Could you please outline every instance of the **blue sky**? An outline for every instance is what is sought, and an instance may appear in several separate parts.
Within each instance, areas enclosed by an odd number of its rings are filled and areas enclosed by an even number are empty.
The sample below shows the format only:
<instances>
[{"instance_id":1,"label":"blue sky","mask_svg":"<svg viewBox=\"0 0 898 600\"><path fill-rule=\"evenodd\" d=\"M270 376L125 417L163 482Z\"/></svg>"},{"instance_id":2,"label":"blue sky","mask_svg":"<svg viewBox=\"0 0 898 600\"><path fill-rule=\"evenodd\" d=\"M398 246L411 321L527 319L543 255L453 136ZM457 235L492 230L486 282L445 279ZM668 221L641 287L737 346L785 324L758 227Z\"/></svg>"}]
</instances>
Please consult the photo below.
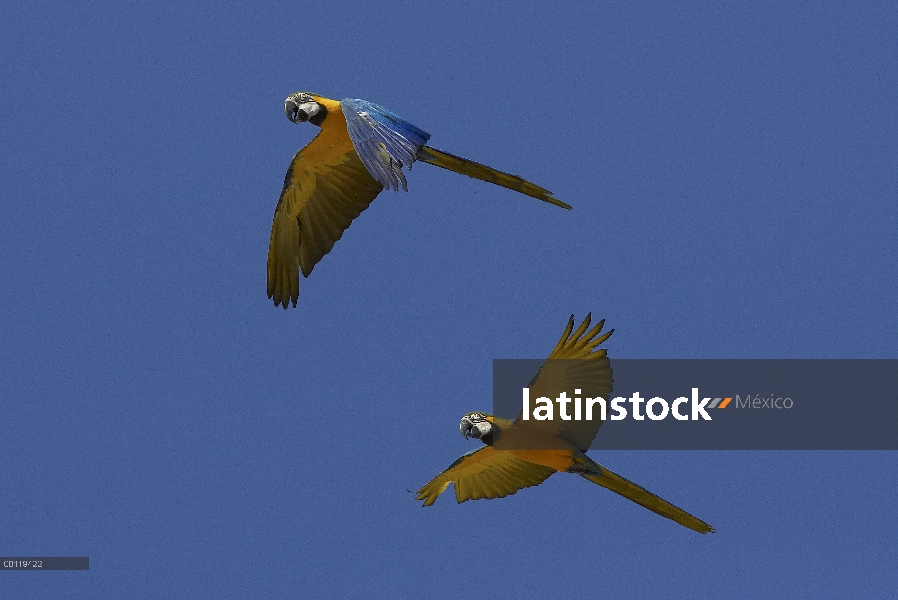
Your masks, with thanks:
<instances>
[{"instance_id":1,"label":"blue sky","mask_svg":"<svg viewBox=\"0 0 898 600\"><path fill-rule=\"evenodd\" d=\"M898 16L892 3L639 4L452 3L439 7L420 2L228 4L122 2L68 4L49 2L6 7L0 27L0 170L0 457L0 555L90 556L90 572L0 573L0 596L13 598L574 597L887 598L897 588L896 452L592 452L592 458L713 524L719 533L703 537L576 477L560 475L509 498L456 505L450 493L425 510L409 494L474 445L457 434L461 414L491 408L491 359L546 357L571 314L608 319L611 358L898 358L898 203ZM409 175L409 193L383 192L302 284L298 309L275 309L265 295L265 267L271 218L289 160L318 130L285 119L282 99L298 90L377 101L431 134L432 146L524 176L575 207L572 212L419 163Z\"/></svg>"}]
</instances>

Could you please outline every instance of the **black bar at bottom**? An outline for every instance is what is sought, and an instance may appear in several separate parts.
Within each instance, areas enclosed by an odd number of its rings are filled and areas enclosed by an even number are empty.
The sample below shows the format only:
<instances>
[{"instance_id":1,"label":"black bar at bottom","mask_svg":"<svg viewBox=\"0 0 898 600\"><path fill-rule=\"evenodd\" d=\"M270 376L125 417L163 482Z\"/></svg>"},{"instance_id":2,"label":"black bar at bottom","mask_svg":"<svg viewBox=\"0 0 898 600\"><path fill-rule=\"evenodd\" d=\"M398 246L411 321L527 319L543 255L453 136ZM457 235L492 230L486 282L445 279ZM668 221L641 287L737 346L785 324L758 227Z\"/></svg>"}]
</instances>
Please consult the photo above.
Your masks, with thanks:
<instances>
[{"instance_id":1,"label":"black bar at bottom","mask_svg":"<svg viewBox=\"0 0 898 600\"><path fill-rule=\"evenodd\" d=\"M89 557L0 557L0 570L89 570Z\"/></svg>"}]
</instances>

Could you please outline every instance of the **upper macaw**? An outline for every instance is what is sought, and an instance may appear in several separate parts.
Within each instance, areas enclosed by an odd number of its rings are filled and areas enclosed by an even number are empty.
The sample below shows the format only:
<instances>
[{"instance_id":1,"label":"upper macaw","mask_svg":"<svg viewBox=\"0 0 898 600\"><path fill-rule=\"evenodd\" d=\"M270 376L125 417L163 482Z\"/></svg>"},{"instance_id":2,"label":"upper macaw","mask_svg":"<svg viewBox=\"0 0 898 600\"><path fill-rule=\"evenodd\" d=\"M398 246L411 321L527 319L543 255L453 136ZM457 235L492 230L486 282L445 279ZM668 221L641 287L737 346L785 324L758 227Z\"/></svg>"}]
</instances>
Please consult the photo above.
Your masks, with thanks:
<instances>
[{"instance_id":1,"label":"upper macaw","mask_svg":"<svg viewBox=\"0 0 898 600\"><path fill-rule=\"evenodd\" d=\"M267 289L269 298L286 309L290 301L296 307L299 290L299 270L307 278L319 260L330 251L343 232L384 188L407 189L402 167L410 168L416 159L475 178L494 183L567 209L569 205L552 197L550 192L523 179L425 145L431 136L379 105L360 99L333 100L304 92L296 92L285 99L285 114L294 123L307 121L322 128L319 134L296 154L287 171L283 188L274 214L268 258Z\"/></svg>"},{"instance_id":2,"label":"upper macaw","mask_svg":"<svg viewBox=\"0 0 898 600\"><path fill-rule=\"evenodd\" d=\"M458 504L473 499L505 497L523 488L538 485L555 472L566 472L580 475L690 529L703 533L714 532L713 527L593 461L585 454L597 433L602 420L522 420L522 414L514 421L479 412L465 414L460 423L461 434L466 438L480 439L485 445L462 456L418 491L416 499L424 501L423 506L431 506L452 482ZM591 315L572 333L575 319L572 315L560 340L529 386L531 397L537 398L577 387L589 388L590 393L607 399L612 389L612 372L606 349L595 349L612 334L614 329L597 338L604 324L604 320L588 331ZM551 363L560 366L555 369L549 365L553 359L581 359Z\"/></svg>"}]
</instances>

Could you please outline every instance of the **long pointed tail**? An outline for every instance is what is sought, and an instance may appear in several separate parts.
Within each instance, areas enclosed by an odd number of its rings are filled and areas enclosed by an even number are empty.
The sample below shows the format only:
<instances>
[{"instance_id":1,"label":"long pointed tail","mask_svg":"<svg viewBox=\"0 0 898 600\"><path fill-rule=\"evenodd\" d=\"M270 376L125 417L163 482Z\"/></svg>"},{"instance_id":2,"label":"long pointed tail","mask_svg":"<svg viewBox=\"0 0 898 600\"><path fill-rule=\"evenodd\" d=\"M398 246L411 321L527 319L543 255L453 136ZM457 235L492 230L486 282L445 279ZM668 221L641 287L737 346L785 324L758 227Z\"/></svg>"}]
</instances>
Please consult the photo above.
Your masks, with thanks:
<instances>
[{"instance_id":1,"label":"long pointed tail","mask_svg":"<svg viewBox=\"0 0 898 600\"><path fill-rule=\"evenodd\" d=\"M428 146L423 146L417 151L416 158L421 161L477 179L495 184L570 210L571 206L551 196L551 192L517 176L502 172L482 164L438 150Z\"/></svg>"},{"instance_id":2,"label":"long pointed tail","mask_svg":"<svg viewBox=\"0 0 898 600\"><path fill-rule=\"evenodd\" d=\"M596 464L602 471L602 476L582 473L581 476L596 484L606 488L662 516L672 520L688 528L703 534L715 531L713 527L634 483L601 466Z\"/></svg>"}]
</instances>

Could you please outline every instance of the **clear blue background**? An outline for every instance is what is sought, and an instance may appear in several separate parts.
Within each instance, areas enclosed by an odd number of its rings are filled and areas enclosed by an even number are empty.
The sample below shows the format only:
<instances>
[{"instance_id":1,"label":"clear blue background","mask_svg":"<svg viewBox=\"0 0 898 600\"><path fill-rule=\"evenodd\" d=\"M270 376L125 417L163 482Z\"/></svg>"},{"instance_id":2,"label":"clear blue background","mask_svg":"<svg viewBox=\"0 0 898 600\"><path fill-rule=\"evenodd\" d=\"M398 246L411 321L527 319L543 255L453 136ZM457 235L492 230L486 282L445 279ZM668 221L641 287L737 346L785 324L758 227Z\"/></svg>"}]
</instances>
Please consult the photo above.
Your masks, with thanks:
<instances>
[{"instance_id":1,"label":"clear blue background","mask_svg":"<svg viewBox=\"0 0 898 600\"><path fill-rule=\"evenodd\" d=\"M546 357L571 313L608 319L610 356L677 358L898 358L898 68L898 11L893 3L651 3L420 3L171 3L139 2L9 4L0 23L0 555L90 556L90 572L0 573L0 598L229 598L354 597L887 598L898 588L897 453L595 452L593 458L712 523L720 533L702 537L577 477L561 475L509 498L456 505L450 493L425 510L409 494L474 445L457 434L461 414L491 407L491 359ZM282 99L296 90L379 102L432 134L433 146L525 176L574 206L571 212L427 165L414 166L408 193L382 193L302 285L298 310L275 309L265 295L266 256L272 212L290 159L318 130L286 121Z\"/></svg>"}]
</instances>

